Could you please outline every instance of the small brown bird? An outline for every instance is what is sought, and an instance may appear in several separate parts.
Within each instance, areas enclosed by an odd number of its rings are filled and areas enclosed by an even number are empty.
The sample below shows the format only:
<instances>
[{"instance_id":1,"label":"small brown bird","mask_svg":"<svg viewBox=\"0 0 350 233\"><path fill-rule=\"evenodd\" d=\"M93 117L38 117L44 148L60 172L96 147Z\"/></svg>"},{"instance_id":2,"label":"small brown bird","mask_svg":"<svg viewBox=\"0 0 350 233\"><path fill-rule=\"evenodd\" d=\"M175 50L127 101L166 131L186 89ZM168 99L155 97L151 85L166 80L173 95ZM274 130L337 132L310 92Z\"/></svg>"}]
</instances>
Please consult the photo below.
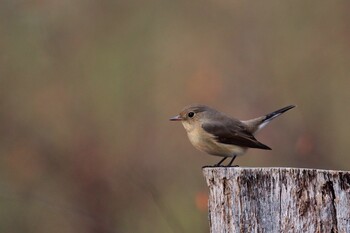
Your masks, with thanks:
<instances>
[{"instance_id":1,"label":"small brown bird","mask_svg":"<svg viewBox=\"0 0 350 233\"><path fill-rule=\"evenodd\" d=\"M245 121L241 121L230 117L206 105L195 104L186 107L176 116L169 119L172 121L181 121L187 133L189 139L193 146L199 150L212 155L225 157L214 166L220 166L223 161L229 157L233 157L227 166L231 166L236 157L245 153L248 148L254 148L268 150L272 149L258 141L253 135L272 120L283 113L295 107L293 104L268 114L260 117Z\"/></svg>"}]
</instances>

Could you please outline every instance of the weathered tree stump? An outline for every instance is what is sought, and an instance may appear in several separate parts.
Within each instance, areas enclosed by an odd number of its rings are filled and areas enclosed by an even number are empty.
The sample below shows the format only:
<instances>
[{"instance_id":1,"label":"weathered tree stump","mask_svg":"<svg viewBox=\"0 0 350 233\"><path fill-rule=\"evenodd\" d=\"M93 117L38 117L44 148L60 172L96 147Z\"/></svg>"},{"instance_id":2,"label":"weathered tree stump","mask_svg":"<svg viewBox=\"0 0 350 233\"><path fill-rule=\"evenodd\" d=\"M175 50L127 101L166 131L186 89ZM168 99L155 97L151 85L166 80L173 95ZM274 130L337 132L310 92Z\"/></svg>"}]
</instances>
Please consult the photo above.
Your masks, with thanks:
<instances>
[{"instance_id":1,"label":"weathered tree stump","mask_svg":"<svg viewBox=\"0 0 350 233\"><path fill-rule=\"evenodd\" d=\"M254 168L228 167L205 167L203 172L210 190L209 199L209 224L211 233L234 232L264 232L268 233L279 232L297 232L303 233L307 232L332 233L350 233L350 172L342 171L290 168Z\"/></svg>"}]
</instances>

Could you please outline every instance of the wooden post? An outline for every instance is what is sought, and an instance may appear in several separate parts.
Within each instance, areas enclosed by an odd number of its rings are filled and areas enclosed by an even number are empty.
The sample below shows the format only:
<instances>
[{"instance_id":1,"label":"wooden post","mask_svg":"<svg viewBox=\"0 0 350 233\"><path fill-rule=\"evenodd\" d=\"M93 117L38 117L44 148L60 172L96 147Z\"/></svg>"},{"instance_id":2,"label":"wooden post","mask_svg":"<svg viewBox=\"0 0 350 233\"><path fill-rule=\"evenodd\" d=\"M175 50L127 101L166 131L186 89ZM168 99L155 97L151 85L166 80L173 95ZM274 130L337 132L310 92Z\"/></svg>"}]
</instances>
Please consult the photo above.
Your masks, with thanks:
<instances>
[{"instance_id":1,"label":"wooden post","mask_svg":"<svg viewBox=\"0 0 350 233\"><path fill-rule=\"evenodd\" d=\"M209 199L209 224L211 233L246 232L259 232L272 233L276 232L325 233L350 233L350 172L294 168L252 168L230 167L204 167L203 172L210 190Z\"/></svg>"}]
</instances>

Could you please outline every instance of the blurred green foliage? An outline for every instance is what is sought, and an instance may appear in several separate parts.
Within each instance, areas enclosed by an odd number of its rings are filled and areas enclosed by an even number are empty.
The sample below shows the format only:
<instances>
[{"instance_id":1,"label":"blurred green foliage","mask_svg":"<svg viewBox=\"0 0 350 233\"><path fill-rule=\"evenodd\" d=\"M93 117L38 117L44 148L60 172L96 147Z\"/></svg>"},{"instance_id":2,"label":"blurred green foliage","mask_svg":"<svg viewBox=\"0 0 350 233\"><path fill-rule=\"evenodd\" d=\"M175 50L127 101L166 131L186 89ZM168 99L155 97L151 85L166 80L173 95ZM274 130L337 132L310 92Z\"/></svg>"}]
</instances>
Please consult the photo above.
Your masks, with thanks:
<instances>
[{"instance_id":1,"label":"blurred green foliage","mask_svg":"<svg viewBox=\"0 0 350 233\"><path fill-rule=\"evenodd\" d=\"M0 183L0 232L58 232L208 232L206 201L207 189L201 173L201 166L216 163L219 158L208 156L194 149L190 144L181 125L169 122L168 118L178 113L185 105L197 102L208 104L240 119L247 119L267 113L288 104L297 104L298 107L274 122L256 137L273 148L272 152L253 150L236 161L242 166L292 166L350 170L350 151L348 119L350 115L349 101L350 46L349 13L350 3L346 1L208 1L117 1L107 0L47 1L37 0L23 1L1 0L0 5Z\"/></svg>"}]
</instances>

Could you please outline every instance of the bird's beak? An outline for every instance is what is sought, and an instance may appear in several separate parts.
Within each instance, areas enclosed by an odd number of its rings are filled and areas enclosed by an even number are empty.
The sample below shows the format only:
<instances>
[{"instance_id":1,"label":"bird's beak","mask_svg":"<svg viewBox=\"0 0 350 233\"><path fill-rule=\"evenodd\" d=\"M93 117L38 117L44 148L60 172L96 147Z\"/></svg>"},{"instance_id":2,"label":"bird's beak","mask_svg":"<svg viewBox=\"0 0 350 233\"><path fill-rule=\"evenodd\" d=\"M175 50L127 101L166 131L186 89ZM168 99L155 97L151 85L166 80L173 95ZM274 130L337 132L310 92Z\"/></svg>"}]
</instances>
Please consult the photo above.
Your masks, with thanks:
<instances>
[{"instance_id":1,"label":"bird's beak","mask_svg":"<svg viewBox=\"0 0 350 233\"><path fill-rule=\"evenodd\" d=\"M182 119L180 115L176 115L178 116L175 116L169 119L171 121L181 121Z\"/></svg>"}]
</instances>

